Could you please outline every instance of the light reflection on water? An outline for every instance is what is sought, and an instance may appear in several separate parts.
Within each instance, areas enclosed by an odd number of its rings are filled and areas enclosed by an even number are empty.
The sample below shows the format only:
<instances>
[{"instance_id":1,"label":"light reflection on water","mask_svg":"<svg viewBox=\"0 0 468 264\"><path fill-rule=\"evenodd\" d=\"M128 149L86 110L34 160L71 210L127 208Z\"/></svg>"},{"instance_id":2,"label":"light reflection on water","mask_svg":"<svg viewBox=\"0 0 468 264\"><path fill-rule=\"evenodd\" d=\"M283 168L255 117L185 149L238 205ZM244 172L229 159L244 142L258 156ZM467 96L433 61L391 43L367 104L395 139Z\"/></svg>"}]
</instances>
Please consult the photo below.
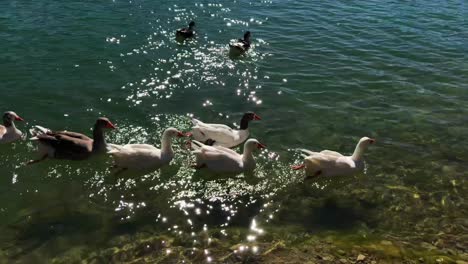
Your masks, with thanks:
<instances>
[{"instance_id":1,"label":"light reflection on water","mask_svg":"<svg viewBox=\"0 0 468 264\"><path fill-rule=\"evenodd\" d=\"M170 166L149 174L130 172L117 176L113 176L111 170L104 167L98 173L94 167L77 169L61 162L48 172L49 177L59 178L68 173L74 173L76 177L81 174L95 174L85 182L86 196L99 208L114 208L110 211L114 220L126 224L144 218L147 225L152 222L160 229L185 239L191 237L193 249L209 248L212 239L207 230L214 229L221 229L224 236L229 237L228 228L233 224L238 225L244 223L250 226L251 233L245 237L245 242L249 244L252 252L258 253L258 247L252 245L258 237L265 233L259 221L268 223L279 209L274 200L277 192L281 191L285 186L300 183L301 176L291 174L287 164L281 164L278 154L267 150L257 153L256 158L258 166L254 175L240 175L228 177L190 168L193 158L185 146L184 140L176 140L173 145L176 152L176 156ZM190 128L190 122L188 117L156 115L152 118L154 126L150 129L133 125L129 122L119 122L117 132L109 135L109 141L118 144L145 142L159 146L159 136L165 127L173 126L185 131ZM244 245L238 250L242 254ZM106 165L111 166L111 160ZM207 259L210 253L206 253Z\"/></svg>"},{"instance_id":2,"label":"light reflection on water","mask_svg":"<svg viewBox=\"0 0 468 264\"><path fill-rule=\"evenodd\" d=\"M21 13L13 19L49 27L43 35L52 36L61 31L74 33L71 48L52 38L49 43L30 35L18 42L6 33L6 38L15 45L4 49L7 53L6 72L18 77L5 89L4 98L16 92L21 99L13 102L28 109L33 118L25 127L37 123L91 133L88 129L97 115L108 115L120 129L107 135L110 143L147 143L159 146L160 135L166 127L173 126L186 131L190 128L190 117L237 126L242 112L253 110L265 119L252 125L252 135L272 148L256 154L257 168L254 174L228 177L190 168L193 159L181 140L175 141L176 157L170 166L153 173L128 172L114 177L110 159L103 157L83 162L48 161L31 167L22 166L33 154L34 147L31 142L2 146L0 165L7 173L0 187L3 203L0 207L4 232L4 250L25 250L21 255L41 250L56 255L74 245L88 244L94 238L105 249L109 240L123 234L168 234L185 242L185 247L202 253L207 261L212 261L217 240L242 242L233 249L234 254L262 253L263 249L259 242L267 236L269 226L299 225L311 235L320 230L358 230L366 234L384 229L408 238L429 235L441 237L442 230L450 235L461 228L466 207L466 139L466 88L466 64L460 58L463 42L460 34L446 34L460 22L455 14L447 25L434 11L452 7L431 3L406 5L407 11L396 14L374 1L362 4L299 2L294 5L274 1L218 3L153 3L142 1L121 2L115 1L109 14L89 3L70 4L70 8L87 11L85 29L60 15L56 17L73 26L64 29L58 22L38 23ZM373 133L379 137L379 143L369 154L365 174L354 177L303 183L301 174L290 170L289 165L300 162L294 147L329 148L348 153L354 145L355 138ZM254 46L247 57L229 58L227 42L240 37L247 28L253 30ZM173 29L185 26L190 19L198 22L198 36L192 41L176 42ZM18 48L23 42L35 55L48 54L47 61L21 60ZM30 80L23 73L15 72L16 65L37 66L41 71L31 73ZM424 19L430 15L444 26L428 25ZM162 242L168 255L175 253L168 240ZM246 234L234 239L238 227L248 229ZM32 30L26 24L15 29L14 33ZM401 25L405 15L410 15L412 25ZM356 22L354 10L368 15ZM62 76L65 82L54 81L51 75ZM49 87L56 87L52 102ZM35 98L34 103L24 102L26 97ZM9 57L14 58L14 68L8 62ZM60 238L69 243L53 243ZM43 83L44 76L53 81ZM33 90L37 83L43 89ZM102 21L90 21L102 17Z\"/></svg>"}]
</instances>

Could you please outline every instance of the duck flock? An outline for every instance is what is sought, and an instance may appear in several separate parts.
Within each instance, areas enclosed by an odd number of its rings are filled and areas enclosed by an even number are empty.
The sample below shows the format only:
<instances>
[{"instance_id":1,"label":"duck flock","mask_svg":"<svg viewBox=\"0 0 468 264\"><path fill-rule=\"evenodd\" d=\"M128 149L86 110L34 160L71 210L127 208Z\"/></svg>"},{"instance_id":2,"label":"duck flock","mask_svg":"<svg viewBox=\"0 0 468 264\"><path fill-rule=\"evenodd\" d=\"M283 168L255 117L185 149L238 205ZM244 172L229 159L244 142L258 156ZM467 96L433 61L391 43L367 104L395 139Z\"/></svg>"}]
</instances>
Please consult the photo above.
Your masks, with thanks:
<instances>
[{"instance_id":1,"label":"duck flock","mask_svg":"<svg viewBox=\"0 0 468 264\"><path fill-rule=\"evenodd\" d=\"M172 146L172 139L178 137L189 137L187 144L195 158L195 163L191 166L197 169L205 169L220 173L235 173L250 172L254 170L256 166L253 154L256 149L262 149L267 147L255 139L249 137L249 122L262 119L254 112L248 112L243 115L238 130L223 124L206 123L196 119L192 119L193 126L190 132L184 132L172 127L165 129L161 137L161 148L146 144L135 144L119 145L107 143L105 139L105 131L117 128L108 118L99 117L94 125L92 138L80 133L65 131L55 131L39 126L35 126L30 129L31 140L37 143L39 158L26 163L29 165L49 159L73 160L85 160L95 155L107 153L113 157L114 163L115 175L127 170L137 170L154 171L170 163L175 156ZM327 150L316 152L300 148L304 160L302 164L291 166L293 170L304 170L306 179L314 178L320 176L331 177L341 175L352 175L364 169L363 155L367 147L376 141L367 137L362 137L359 141L352 155L347 157L335 151ZM24 134L16 128L15 121L24 121L19 115L12 111L6 111L3 116L3 126L0 124L0 144L10 143L27 138ZM231 54L245 55L251 45L251 33L247 31L243 39L239 39L229 44ZM183 28L176 31L176 38L181 41L195 37L195 24L192 20L187 28ZM239 153L231 149L244 144L243 152Z\"/></svg>"}]
</instances>

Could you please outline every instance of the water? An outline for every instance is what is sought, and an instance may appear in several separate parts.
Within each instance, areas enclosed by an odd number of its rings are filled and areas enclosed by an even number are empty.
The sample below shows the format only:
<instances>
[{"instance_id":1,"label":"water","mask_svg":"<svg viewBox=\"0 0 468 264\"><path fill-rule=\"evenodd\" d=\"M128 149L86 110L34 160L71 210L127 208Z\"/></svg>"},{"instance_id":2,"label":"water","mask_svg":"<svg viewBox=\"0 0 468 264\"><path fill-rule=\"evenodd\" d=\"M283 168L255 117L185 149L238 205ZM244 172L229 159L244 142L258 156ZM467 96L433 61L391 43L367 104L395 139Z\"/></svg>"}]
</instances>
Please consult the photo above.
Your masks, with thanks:
<instances>
[{"instance_id":1,"label":"water","mask_svg":"<svg viewBox=\"0 0 468 264\"><path fill-rule=\"evenodd\" d=\"M108 116L120 129L108 134L109 141L115 143L139 142L159 145L160 132L169 125L188 131L190 115L212 122L238 124L243 111L254 111L264 119L251 125L252 136L268 145L268 150L258 154L256 174L230 178L190 169L191 158L180 140L176 145L177 156L170 166L158 172L145 175L128 173L115 177L108 171L112 161L104 157L84 162L49 161L25 168L22 163L34 157L34 144L27 141L1 147L0 204L1 262L39 263L54 260L65 263L86 259L110 263L147 257L156 261L180 261L184 258L197 261L232 262L253 259L264 261L281 259L282 255L273 249L278 241L284 241L286 255L300 257L295 250L325 237L352 257L362 251L376 259L397 258L453 261L467 258L467 161L468 71L466 38L468 9L464 1L330 1L236 1L232 2L136 1L40 1L28 2L12 0L0 3L0 53L1 111L12 109L28 121L17 126L23 131L34 124L89 133L97 116ZM361 136L375 137L378 143L366 153L367 172L356 176L303 184L302 175L290 170L289 166L300 161L294 148L331 149L350 154ZM231 39L240 37L246 29L251 29L255 46L246 58L234 59L228 57L227 43ZM196 20L198 36L195 41L181 44L174 40L174 30ZM368 246L374 240L381 247Z\"/></svg>"}]
</instances>

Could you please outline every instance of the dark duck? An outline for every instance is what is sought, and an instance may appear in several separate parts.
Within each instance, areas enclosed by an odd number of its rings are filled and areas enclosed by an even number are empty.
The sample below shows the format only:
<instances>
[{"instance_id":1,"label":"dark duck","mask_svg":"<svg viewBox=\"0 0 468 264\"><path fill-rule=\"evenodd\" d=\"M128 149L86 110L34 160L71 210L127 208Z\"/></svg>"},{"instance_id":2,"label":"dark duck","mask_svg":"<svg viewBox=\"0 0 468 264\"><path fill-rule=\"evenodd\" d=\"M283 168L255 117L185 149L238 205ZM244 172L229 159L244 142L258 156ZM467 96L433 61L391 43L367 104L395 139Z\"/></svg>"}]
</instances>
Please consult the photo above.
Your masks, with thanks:
<instances>
[{"instance_id":1,"label":"dark duck","mask_svg":"<svg viewBox=\"0 0 468 264\"><path fill-rule=\"evenodd\" d=\"M243 39L239 39L234 42L229 44L231 53L232 52L236 52L240 54L242 54L249 50L251 46L251 33L252 32L249 31L245 32Z\"/></svg>"},{"instance_id":2,"label":"dark duck","mask_svg":"<svg viewBox=\"0 0 468 264\"><path fill-rule=\"evenodd\" d=\"M39 148L40 159L31 161L27 164L37 163L47 158L71 160L84 160L90 158L93 154L104 153L107 151L107 146L104 135L106 129L115 129L115 126L105 117L98 118L94 126L92 139L83 134L69 131L53 131L36 125L30 132L34 137L30 139L38 142Z\"/></svg>"},{"instance_id":3,"label":"dark duck","mask_svg":"<svg viewBox=\"0 0 468 264\"><path fill-rule=\"evenodd\" d=\"M176 32L176 37L183 40L185 39L194 37L195 33L194 29L195 25L195 22L193 21L192 20L189 24L188 28L186 28L178 29Z\"/></svg>"}]
</instances>

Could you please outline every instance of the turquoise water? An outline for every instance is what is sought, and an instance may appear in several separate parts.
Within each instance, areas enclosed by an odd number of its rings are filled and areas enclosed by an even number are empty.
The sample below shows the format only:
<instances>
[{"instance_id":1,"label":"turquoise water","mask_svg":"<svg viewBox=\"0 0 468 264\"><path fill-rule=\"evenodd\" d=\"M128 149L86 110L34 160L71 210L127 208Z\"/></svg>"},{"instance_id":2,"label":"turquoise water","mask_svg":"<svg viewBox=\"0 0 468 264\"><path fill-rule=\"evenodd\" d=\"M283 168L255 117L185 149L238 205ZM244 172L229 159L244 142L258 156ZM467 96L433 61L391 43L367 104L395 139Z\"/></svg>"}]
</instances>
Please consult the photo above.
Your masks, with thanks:
<instances>
[{"instance_id":1,"label":"turquoise water","mask_svg":"<svg viewBox=\"0 0 468 264\"><path fill-rule=\"evenodd\" d=\"M189 116L208 121L237 125L243 112L254 110L263 120L251 124L251 135L269 147L258 155L258 167L255 174L230 178L190 169L191 158L180 140L177 144L177 156L171 165L160 172L144 175L129 172L115 177L108 170L112 162L105 158L82 162L49 161L26 168L23 163L35 157L35 146L28 141L0 147L0 227L2 231L0 256L5 263L13 260L26 263L49 260L78 250L77 259L88 258L91 252L111 247L109 243L121 235L161 234L180 240L185 247L199 250L214 248L207 242L210 237L204 229L220 231L217 239L231 246L242 243L268 242L278 229L295 227L290 235L326 233L372 235L416 245L442 240L433 250L466 255L468 202L466 174L468 119L467 7L464 1L239 1L229 2L143 1L38 1L28 2L12 0L0 2L0 111L14 110L27 121L16 125L25 133L32 124L89 133L97 116L108 116L120 129L108 134L109 143L132 142L158 144L161 131L170 125L187 131L190 127ZM294 148L331 149L350 154L361 136L375 137L378 141L366 154L367 171L354 177L303 183L301 174L290 171L289 165L300 162ZM241 36L246 29L252 31L254 47L246 58L232 59L228 57L227 42ZM182 44L175 41L173 31L193 19L197 22L197 39ZM248 235L235 239L231 236L236 228L247 229ZM255 221L257 228L250 228Z\"/></svg>"}]
</instances>

